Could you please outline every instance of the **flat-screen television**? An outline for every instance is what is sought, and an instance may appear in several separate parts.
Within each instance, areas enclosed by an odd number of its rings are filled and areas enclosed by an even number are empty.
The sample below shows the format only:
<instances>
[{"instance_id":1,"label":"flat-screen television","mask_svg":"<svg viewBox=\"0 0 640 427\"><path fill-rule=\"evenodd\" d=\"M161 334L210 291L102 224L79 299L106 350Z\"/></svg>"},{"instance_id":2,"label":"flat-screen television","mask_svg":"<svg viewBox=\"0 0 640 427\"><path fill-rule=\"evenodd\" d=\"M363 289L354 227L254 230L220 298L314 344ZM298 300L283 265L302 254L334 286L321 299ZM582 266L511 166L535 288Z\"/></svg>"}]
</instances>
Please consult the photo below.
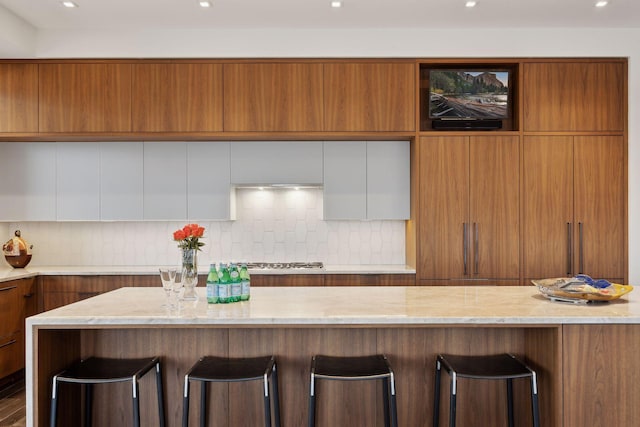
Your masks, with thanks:
<instances>
[{"instance_id":1,"label":"flat-screen television","mask_svg":"<svg viewBox=\"0 0 640 427\"><path fill-rule=\"evenodd\" d=\"M480 120L500 120L509 118L510 94L509 88L510 78L510 70L490 69L431 69L429 75L429 87L430 91L429 104L429 118L433 120L443 119Z\"/></svg>"}]
</instances>

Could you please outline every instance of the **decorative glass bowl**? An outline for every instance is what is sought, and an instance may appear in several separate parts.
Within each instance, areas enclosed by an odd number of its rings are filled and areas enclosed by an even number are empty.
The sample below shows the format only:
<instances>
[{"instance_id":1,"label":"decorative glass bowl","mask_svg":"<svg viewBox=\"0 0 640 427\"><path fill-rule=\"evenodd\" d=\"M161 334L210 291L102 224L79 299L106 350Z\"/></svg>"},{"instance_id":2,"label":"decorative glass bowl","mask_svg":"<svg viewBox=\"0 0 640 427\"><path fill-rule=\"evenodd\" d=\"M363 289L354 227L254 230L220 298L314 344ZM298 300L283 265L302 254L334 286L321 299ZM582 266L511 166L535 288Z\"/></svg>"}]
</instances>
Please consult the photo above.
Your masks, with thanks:
<instances>
[{"instance_id":1,"label":"decorative glass bowl","mask_svg":"<svg viewBox=\"0 0 640 427\"><path fill-rule=\"evenodd\" d=\"M633 290L633 286L612 283L611 286L604 288L596 288L574 278L553 278L549 279L532 280L532 283L537 286L539 291L545 296L553 300L567 301L572 302L605 301L609 301L617 299Z\"/></svg>"}]
</instances>

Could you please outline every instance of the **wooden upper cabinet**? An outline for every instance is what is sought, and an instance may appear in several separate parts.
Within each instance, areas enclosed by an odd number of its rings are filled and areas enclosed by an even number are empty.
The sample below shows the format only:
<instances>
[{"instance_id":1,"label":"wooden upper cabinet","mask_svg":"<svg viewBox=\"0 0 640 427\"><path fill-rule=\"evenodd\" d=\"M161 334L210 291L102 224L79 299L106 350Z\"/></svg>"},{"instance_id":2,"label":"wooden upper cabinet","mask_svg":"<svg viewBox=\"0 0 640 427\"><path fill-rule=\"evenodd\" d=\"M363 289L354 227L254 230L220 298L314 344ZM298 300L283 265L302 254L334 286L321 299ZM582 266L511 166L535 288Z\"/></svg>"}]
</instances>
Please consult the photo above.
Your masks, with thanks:
<instances>
[{"instance_id":1,"label":"wooden upper cabinet","mask_svg":"<svg viewBox=\"0 0 640 427\"><path fill-rule=\"evenodd\" d=\"M39 75L39 132L131 132L131 65L119 63L62 63L60 64L40 64Z\"/></svg>"},{"instance_id":2,"label":"wooden upper cabinet","mask_svg":"<svg viewBox=\"0 0 640 427\"><path fill-rule=\"evenodd\" d=\"M38 64L15 64L7 63L5 64L0 64L0 132L38 132Z\"/></svg>"},{"instance_id":3,"label":"wooden upper cabinet","mask_svg":"<svg viewBox=\"0 0 640 427\"><path fill-rule=\"evenodd\" d=\"M223 110L222 79L223 66L219 64L137 64L133 65L132 114L132 127L134 132L175 132L222 131L222 114Z\"/></svg>"},{"instance_id":4,"label":"wooden upper cabinet","mask_svg":"<svg viewBox=\"0 0 640 427\"><path fill-rule=\"evenodd\" d=\"M523 90L524 112L524 131L623 131L626 106L625 86L626 74L625 64L621 62L585 62L573 63L560 62L556 63L524 63L524 86Z\"/></svg>"},{"instance_id":5,"label":"wooden upper cabinet","mask_svg":"<svg viewBox=\"0 0 640 427\"><path fill-rule=\"evenodd\" d=\"M329 63L324 65L324 79L325 101L324 107L325 123L325 131L415 131L415 64L409 63Z\"/></svg>"},{"instance_id":6,"label":"wooden upper cabinet","mask_svg":"<svg viewBox=\"0 0 640 427\"><path fill-rule=\"evenodd\" d=\"M323 127L323 105L322 64L316 63L242 63L242 64L224 64L224 132L261 131L265 132L312 131L321 131Z\"/></svg>"}]
</instances>

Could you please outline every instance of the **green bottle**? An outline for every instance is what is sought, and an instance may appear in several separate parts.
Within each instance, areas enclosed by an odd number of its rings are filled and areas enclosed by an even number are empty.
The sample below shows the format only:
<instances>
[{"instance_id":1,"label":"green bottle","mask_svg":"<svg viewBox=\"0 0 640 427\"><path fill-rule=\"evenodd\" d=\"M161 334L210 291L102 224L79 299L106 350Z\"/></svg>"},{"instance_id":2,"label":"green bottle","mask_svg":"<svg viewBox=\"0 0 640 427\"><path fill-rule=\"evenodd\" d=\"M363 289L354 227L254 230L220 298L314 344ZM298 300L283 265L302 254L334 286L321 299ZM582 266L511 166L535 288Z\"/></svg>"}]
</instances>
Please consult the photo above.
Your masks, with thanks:
<instances>
[{"instance_id":1,"label":"green bottle","mask_svg":"<svg viewBox=\"0 0 640 427\"><path fill-rule=\"evenodd\" d=\"M217 287L218 291L217 294L219 303L227 303L231 302L231 279L229 270L226 263L220 263L220 269L218 273L219 282Z\"/></svg>"},{"instance_id":2,"label":"green bottle","mask_svg":"<svg viewBox=\"0 0 640 427\"><path fill-rule=\"evenodd\" d=\"M218 274L215 263L211 263L209 273L207 277L206 286L206 290L207 302L210 304L215 304L219 302L218 299L217 289L219 281Z\"/></svg>"},{"instance_id":3,"label":"green bottle","mask_svg":"<svg viewBox=\"0 0 640 427\"><path fill-rule=\"evenodd\" d=\"M240 296L241 301L246 301L250 299L250 277L246 263L242 263L241 266L240 273L241 285L242 283L241 298Z\"/></svg>"},{"instance_id":4,"label":"green bottle","mask_svg":"<svg viewBox=\"0 0 640 427\"><path fill-rule=\"evenodd\" d=\"M242 285L240 275L236 264L231 262L229 271L231 280L231 302L236 302L240 301L241 297Z\"/></svg>"}]
</instances>

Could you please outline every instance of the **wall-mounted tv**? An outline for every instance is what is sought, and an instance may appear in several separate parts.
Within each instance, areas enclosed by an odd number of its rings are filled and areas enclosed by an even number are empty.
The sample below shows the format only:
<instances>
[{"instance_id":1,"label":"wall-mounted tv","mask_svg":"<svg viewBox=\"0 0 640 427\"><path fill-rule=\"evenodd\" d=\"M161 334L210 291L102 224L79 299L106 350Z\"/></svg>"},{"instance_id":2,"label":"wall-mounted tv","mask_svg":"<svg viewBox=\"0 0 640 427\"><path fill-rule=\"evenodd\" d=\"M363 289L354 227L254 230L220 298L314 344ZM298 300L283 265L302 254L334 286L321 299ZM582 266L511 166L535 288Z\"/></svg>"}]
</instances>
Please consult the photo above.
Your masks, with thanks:
<instances>
[{"instance_id":1,"label":"wall-mounted tv","mask_svg":"<svg viewBox=\"0 0 640 427\"><path fill-rule=\"evenodd\" d=\"M452 120L458 119L463 120L500 120L509 118L510 104L510 93L509 89L510 71L495 69L431 69L429 75L429 87L430 91L429 104L429 118L433 120L443 119Z\"/></svg>"}]
</instances>

